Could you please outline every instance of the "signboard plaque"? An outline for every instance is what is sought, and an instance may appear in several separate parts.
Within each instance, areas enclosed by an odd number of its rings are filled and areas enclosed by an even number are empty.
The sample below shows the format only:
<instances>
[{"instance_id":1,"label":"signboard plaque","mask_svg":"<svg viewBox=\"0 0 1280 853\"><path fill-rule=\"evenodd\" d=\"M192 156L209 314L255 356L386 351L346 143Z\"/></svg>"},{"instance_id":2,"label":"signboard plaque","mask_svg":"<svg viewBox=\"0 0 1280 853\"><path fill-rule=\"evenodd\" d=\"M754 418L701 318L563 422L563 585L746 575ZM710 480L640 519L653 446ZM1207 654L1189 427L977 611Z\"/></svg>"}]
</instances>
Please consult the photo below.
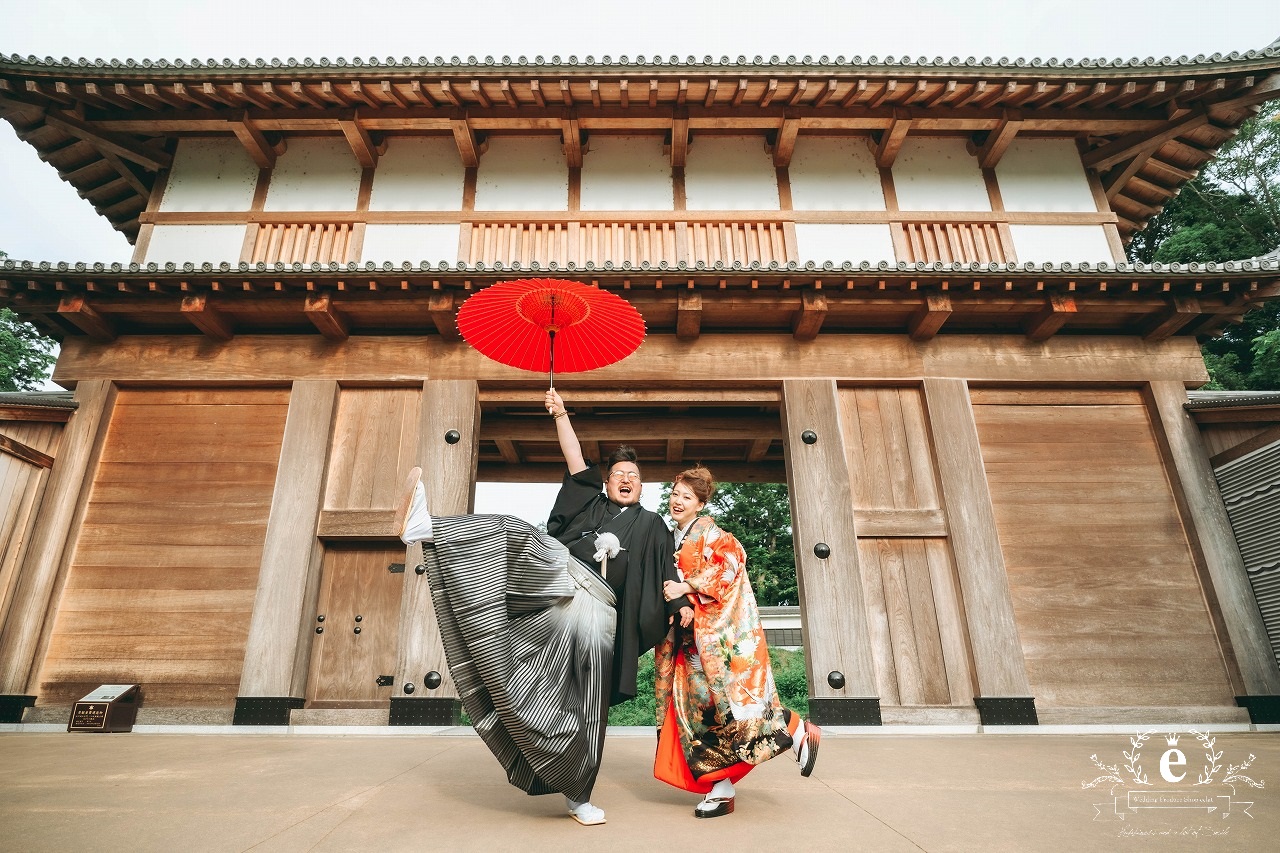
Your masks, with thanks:
<instances>
[{"instance_id":1,"label":"signboard plaque","mask_svg":"<svg viewBox=\"0 0 1280 853\"><path fill-rule=\"evenodd\" d=\"M73 705L67 731L100 732L127 732L132 730L141 698L140 685L101 685Z\"/></svg>"}]
</instances>

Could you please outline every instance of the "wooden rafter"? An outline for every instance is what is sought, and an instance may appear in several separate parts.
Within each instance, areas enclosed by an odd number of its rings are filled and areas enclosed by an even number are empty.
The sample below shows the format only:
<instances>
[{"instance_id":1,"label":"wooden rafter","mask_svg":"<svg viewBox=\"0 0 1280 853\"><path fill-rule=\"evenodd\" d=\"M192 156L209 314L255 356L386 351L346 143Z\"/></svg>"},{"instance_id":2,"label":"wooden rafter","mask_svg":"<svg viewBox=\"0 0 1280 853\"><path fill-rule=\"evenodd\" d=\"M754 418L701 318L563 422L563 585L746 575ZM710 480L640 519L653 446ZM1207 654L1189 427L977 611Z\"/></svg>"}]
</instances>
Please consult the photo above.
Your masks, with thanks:
<instances>
[{"instance_id":1,"label":"wooden rafter","mask_svg":"<svg viewBox=\"0 0 1280 853\"><path fill-rule=\"evenodd\" d=\"M462 164L466 167L477 167L479 163L480 149L474 132L468 122L464 119L455 119L450 122L452 131Z\"/></svg>"},{"instance_id":2,"label":"wooden rafter","mask_svg":"<svg viewBox=\"0 0 1280 853\"><path fill-rule=\"evenodd\" d=\"M795 147L800 128L800 121L792 116L783 119L782 125L777 134L777 138L773 148L773 163L776 168L785 168L789 166Z\"/></svg>"},{"instance_id":3,"label":"wooden rafter","mask_svg":"<svg viewBox=\"0 0 1280 853\"><path fill-rule=\"evenodd\" d=\"M235 332L231 320L214 306L210 304L207 295L200 294L187 296L182 299L180 311L194 326L211 339L224 342L233 339Z\"/></svg>"},{"instance_id":4,"label":"wooden rafter","mask_svg":"<svg viewBox=\"0 0 1280 853\"><path fill-rule=\"evenodd\" d=\"M925 303L913 313L908 322L908 334L914 341L926 341L931 339L935 336L952 313L953 309L950 296L946 294L928 294L925 298Z\"/></svg>"},{"instance_id":5,"label":"wooden rafter","mask_svg":"<svg viewBox=\"0 0 1280 853\"><path fill-rule=\"evenodd\" d=\"M277 153L261 131L250 122L248 111L242 113L239 120L230 122L231 129L239 140L249 156L259 168L272 168L276 161Z\"/></svg>"},{"instance_id":6,"label":"wooden rafter","mask_svg":"<svg viewBox=\"0 0 1280 853\"><path fill-rule=\"evenodd\" d=\"M341 129L356 159L364 170L376 168L378 157L378 151L369 134L361 124L360 115L358 111L339 121Z\"/></svg>"},{"instance_id":7,"label":"wooden rafter","mask_svg":"<svg viewBox=\"0 0 1280 853\"><path fill-rule=\"evenodd\" d=\"M805 291L801 297L801 305L799 310L794 316L792 322L792 333L794 338L799 341L811 341L817 337L826 318L828 310L828 303L824 293L813 291Z\"/></svg>"},{"instance_id":8,"label":"wooden rafter","mask_svg":"<svg viewBox=\"0 0 1280 853\"><path fill-rule=\"evenodd\" d=\"M1082 160L1086 168L1102 170L1133 156L1152 146L1158 147L1162 143L1208 123L1210 118L1206 110L1198 110L1188 117L1153 135L1148 133L1136 132L1088 151L1083 155Z\"/></svg>"},{"instance_id":9,"label":"wooden rafter","mask_svg":"<svg viewBox=\"0 0 1280 853\"><path fill-rule=\"evenodd\" d=\"M1196 298L1189 298L1175 297L1169 300L1169 308L1162 314L1157 316L1155 320L1143 334L1144 339L1150 341L1157 341L1166 339L1176 333L1190 322L1200 317L1203 313L1200 303Z\"/></svg>"},{"instance_id":10,"label":"wooden rafter","mask_svg":"<svg viewBox=\"0 0 1280 853\"><path fill-rule=\"evenodd\" d=\"M55 461L53 457L35 449L24 443L5 435L0 435L0 452L14 457L23 461L41 468L51 468Z\"/></svg>"},{"instance_id":11,"label":"wooden rafter","mask_svg":"<svg viewBox=\"0 0 1280 853\"><path fill-rule=\"evenodd\" d=\"M106 343L115 340L117 336L113 323L89 304L83 296L76 295L63 297L58 304L57 314L70 322L95 341Z\"/></svg>"},{"instance_id":12,"label":"wooden rafter","mask_svg":"<svg viewBox=\"0 0 1280 853\"><path fill-rule=\"evenodd\" d=\"M345 341L349 336L349 321L346 316L333 305L330 294L314 294L306 296L304 304L304 314L312 323L324 338L335 341Z\"/></svg>"},{"instance_id":13,"label":"wooden rafter","mask_svg":"<svg viewBox=\"0 0 1280 853\"><path fill-rule=\"evenodd\" d=\"M433 293L428 301L428 310L438 333L442 339L449 341L459 341L461 337L457 329L455 299L453 293Z\"/></svg>"},{"instance_id":14,"label":"wooden rafter","mask_svg":"<svg viewBox=\"0 0 1280 853\"><path fill-rule=\"evenodd\" d=\"M675 116L672 123L672 135L670 147L671 165L675 168L683 168L686 164L687 154L689 143L689 119L686 112Z\"/></svg>"},{"instance_id":15,"label":"wooden rafter","mask_svg":"<svg viewBox=\"0 0 1280 853\"><path fill-rule=\"evenodd\" d=\"M990 132L981 146L976 149L976 155L981 169L991 169L995 168L1023 125L1023 114L1018 110L1004 110L999 126Z\"/></svg>"},{"instance_id":16,"label":"wooden rafter","mask_svg":"<svg viewBox=\"0 0 1280 853\"><path fill-rule=\"evenodd\" d=\"M896 109L887 129L883 131L879 140L870 139L869 143L877 164L881 168L891 168L911 128L912 122L909 114L904 110Z\"/></svg>"},{"instance_id":17,"label":"wooden rafter","mask_svg":"<svg viewBox=\"0 0 1280 853\"><path fill-rule=\"evenodd\" d=\"M1077 310L1076 300L1072 297L1054 294L1047 298L1042 308L1031 317L1024 326L1025 333L1028 339L1034 342L1043 342L1059 331Z\"/></svg>"},{"instance_id":18,"label":"wooden rafter","mask_svg":"<svg viewBox=\"0 0 1280 853\"><path fill-rule=\"evenodd\" d=\"M83 140L98 148L139 164L150 171L157 171L168 168L172 163L171 155L138 143L116 134L100 131L79 120L63 114L51 112L45 116L45 123L54 128Z\"/></svg>"},{"instance_id":19,"label":"wooden rafter","mask_svg":"<svg viewBox=\"0 0 1280 853\"><path fill-rule=\"evenodd\" d=\"M583 164L583 149L580 129L575 111L571 110L561 123L562 135L562 145L566 160L569 168L581 168Z\"/></svg>"},{"instance_id":20,"label":"wooden rafter","mask_svg":"<svg viewBox=\"0 0 1280 853\"><path fill-rule=\"evenodd\" d=\"M677 298L677 310L676 333L677 337L682 340L692 340L697 338L700 333L703 298L701 294L696 292L681 292Z\"/></svg>"}]
</instances>

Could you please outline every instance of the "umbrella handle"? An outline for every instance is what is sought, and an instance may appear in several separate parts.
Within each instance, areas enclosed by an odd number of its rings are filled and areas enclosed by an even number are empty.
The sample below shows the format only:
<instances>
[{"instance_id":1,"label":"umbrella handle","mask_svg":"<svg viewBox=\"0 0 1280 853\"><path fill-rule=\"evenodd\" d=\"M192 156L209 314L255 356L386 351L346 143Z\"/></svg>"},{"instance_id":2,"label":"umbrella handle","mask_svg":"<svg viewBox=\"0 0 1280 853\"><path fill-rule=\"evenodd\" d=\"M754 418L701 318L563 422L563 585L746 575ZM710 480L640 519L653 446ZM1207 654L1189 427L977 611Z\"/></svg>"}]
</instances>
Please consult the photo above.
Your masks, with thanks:
<instances>
[{"instance_id":1,"label":"umbrella handle","mask_svg":"<svg viewBox=\"0 0 1280 853\"><path fill-rule=\"evenodd\" d=\"M550 354L549 365L549 389L554 392L554 353L555 331L552 329L548 330L549 338L549 350Z\"/></svg>"}]
</instances>

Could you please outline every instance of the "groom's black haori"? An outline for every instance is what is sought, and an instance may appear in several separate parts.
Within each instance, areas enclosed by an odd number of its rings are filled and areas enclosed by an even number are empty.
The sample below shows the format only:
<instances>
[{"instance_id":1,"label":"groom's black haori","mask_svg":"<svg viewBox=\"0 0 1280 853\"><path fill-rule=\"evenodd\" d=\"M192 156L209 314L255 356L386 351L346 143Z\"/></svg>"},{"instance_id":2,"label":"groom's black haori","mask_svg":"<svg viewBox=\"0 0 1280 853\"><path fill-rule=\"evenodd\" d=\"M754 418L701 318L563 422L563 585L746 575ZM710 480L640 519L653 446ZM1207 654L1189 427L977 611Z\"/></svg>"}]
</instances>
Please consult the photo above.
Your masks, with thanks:
<instances>
[{"instance_id":1,"label":"groom's black haori","mask_svg":"<svg viewBox=\"0 0 1280 853\"><path fill-rule=\"evenodd\" d=\"M547 523L548 533L566 545L574 556L599 572L599 566L594 560L596 535L607 532L617 536L624 550L608 560L605 578L617 598L617 623L609 704L617 704L636 696L637 658L652 648L667 634L669 617L677 613L682 602L666 602L661 592L664 580L677 580L673 561L674 543L671 531L657 514L637 504L623 510L603 493L602 469L592 465L582 472L566 473ZM635 452L624 446L607 461L611 465L622 461L635 462Z\"/></svg>"}]
</instances>

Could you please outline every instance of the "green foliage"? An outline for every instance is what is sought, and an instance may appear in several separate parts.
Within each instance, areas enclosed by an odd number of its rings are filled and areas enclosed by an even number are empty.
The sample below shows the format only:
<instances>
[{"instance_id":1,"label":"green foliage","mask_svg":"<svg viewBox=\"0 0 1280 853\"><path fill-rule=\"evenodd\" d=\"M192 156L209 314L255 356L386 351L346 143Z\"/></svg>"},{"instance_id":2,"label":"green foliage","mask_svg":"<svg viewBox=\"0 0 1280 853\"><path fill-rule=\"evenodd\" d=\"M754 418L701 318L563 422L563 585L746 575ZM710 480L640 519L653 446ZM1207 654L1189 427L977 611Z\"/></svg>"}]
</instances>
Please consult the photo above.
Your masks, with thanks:
<instances>
[{"instance_id":1,"label":"green foliage","mask_svg":"<svg viewBox=\"0 0 1280 853\"><path fill-rule=\"evenodd\" d=\"M1260 256L1280 246L1280 102L1273 102L1243 124L1238 135L1221 147L1218 157L1134 237L1129 249L1130 260L1146 263L1220 262ZM1229 326L1220 337L1205 342L1201 348L1211 380L1205 387L1214 390L1280 390L1280 309L1277 300L1247 314L1239 325Z\"/></svg>"},{"instance_id":2,"label":"green foliage","mask_svg":"<svg viewBox=\"0 0 1280 853\"><path fill-rule=\"evenodd\" d=\"M17 315L8 308L0 308L0 391L5 392L31 390L40 388L56 357L52 353L54 342L41 334L34 326L19 319ZM0 259L7 257L6 252L0 251Z\"/></svg>"},{"instance_id":3,"label":"green foliage","mask_svg":"<svg viewBox=\"0 0 1280 853\"><path fill-rule=\"evenodd\" d=\"M799 603L788 491L785 484L763 483L720 483L706 510L721 528L733 534L741 543L747 556L747 570L759 606L795 605ZM667 500L670 494L670 484L665 484L659 512L670 521Z\"/></svg>"},{"instance_id":4,"label":"green foliage","mask_svg":"<svg viewBox=\"0 0 1280 853\"><path fill-rule=\"evenodd\" d=\"M804 716L808 715L808 688L803 651L792 651L770 647L769 652L772 669L780 700L784 706ZM610 709L609 726L656 726L656 708L654 690L654 653L650 651L640 658L637 683L637 697Z\"/></svg>"}]
</instances>

